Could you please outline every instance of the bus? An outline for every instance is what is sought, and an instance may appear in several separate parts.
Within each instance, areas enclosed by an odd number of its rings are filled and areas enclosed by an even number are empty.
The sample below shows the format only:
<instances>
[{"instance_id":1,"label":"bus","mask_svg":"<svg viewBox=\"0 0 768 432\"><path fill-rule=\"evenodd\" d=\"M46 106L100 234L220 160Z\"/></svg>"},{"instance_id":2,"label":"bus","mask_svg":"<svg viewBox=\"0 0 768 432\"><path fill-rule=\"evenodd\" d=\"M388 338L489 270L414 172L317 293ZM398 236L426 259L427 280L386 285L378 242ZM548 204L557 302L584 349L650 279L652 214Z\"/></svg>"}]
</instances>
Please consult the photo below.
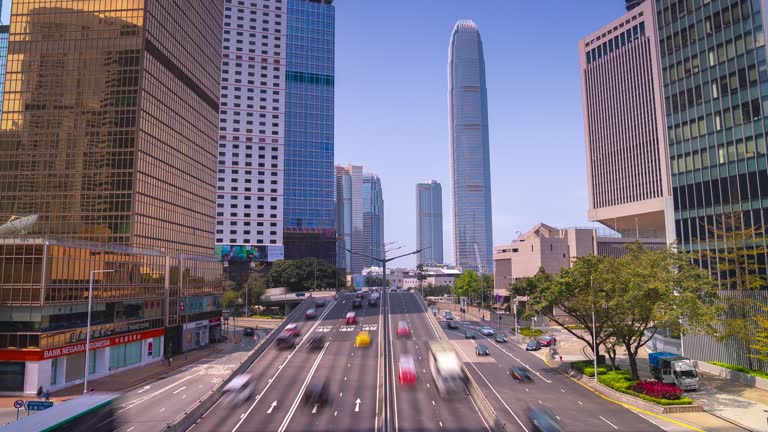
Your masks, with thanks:
<instances>
[{"instance_id":1,"label":"bus","mask_svg":"<svg viewBox=\"0 0 768 432\"><path fill-rule=\"evenodd\" d=\"M440 395L445 398L458 396L466 394L468 377L467 377L457 353L449 343L433 341L429 343L429 364L431 373L437 389Z\"/></svg>"},{"instance_id":2,"label":"bus","mask_svg":"<svg viewBox=\"0 0 768 432\"><path fill-rule=\"evenodd\" d=\"M121 396L116 393L93 393L78 397L56 404L52 407L28 416L24 415L19 420L2 427L2 432L27 432L31 431L52 432L72 432L81 431L98 432L115 431L118 426L115 420L113 403Z\"/></svg>"}]
</instances>

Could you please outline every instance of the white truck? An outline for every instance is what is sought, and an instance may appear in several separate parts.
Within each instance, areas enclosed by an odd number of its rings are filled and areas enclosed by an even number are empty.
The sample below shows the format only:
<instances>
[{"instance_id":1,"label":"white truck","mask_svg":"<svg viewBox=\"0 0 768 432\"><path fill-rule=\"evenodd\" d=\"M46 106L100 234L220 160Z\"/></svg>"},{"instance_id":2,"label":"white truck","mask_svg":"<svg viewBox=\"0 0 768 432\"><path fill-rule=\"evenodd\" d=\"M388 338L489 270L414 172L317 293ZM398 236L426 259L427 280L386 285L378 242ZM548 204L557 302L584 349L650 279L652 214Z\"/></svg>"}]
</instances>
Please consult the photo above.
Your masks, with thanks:
<instances>
[{"instance_id":1,"label":"white truck","mask_svg":"<svg viewBox=\"0 0 768 432\"><path fill-rule=\"evenodd\" d=\"M683 390L699 390L699 379L697 370L693 367L691 360L674 353L666 352L649 353L649 360L651 372L655 379L663 383L674 384Z\"/></svg>"}]
</instances>

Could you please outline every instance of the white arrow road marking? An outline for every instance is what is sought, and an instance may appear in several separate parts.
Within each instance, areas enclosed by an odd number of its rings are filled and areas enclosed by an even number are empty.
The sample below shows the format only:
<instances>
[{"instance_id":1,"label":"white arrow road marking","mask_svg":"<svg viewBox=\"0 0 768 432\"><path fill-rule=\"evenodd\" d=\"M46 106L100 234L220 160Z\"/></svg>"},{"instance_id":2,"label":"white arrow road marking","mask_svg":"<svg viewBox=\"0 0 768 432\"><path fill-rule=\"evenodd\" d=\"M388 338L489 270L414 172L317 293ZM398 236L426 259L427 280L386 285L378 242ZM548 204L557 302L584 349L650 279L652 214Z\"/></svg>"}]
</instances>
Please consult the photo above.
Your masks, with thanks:
<instances>
[{"instance_id":1,"label":"white arrow road marking","mask_svg":"<svg viewBox=\"0 0 768 432\"><path fill-rule=\"evenodd\" d=\"M358 398L355 403L356 404L355 411L355 412L359 412L359 407L361 402L362 401Z\"/></svg>"},{"instance_id":2,"label":"white arrow road marking","mask_svg":"<svg viewBox=\"0 0 768 432\"><path fill-rule=\"evenodd\" d=\"M185 386L183 387L182 387L173 392L173 394L176 394L182 391L188 387Z\"/></svg>"},{"instance_id":3,"label":"white arrow road marking","mask_svg":"<svg viewBox=\"0 0 768 432\"><path fill-rule=\"evenodd\" d=\"M316 413L318 405L319 404L315 404L313 408L312 413Z\"/></svg>"},{"instance_id":4,"label":"white arrow road marking","mask_svg":"<svg viewBox=\"0 0 768 432\"><path fill-rule=\"evenodd\" d=\"M267 412L268 414L272 413L272 412L274 408L277 404L277 401L274 401L270 406L269 410Z\"/></svg>"},{"instance_id":5,"label":"white arrow road marking","mask_svg":"<svg viewBox=\"0 0 768 432\"><path fill-rule=\"evenodd\" d=\"M298 393L296 398L293 403L287 415L283 421L277 432L284 432L288 426L289 423L292 417L295 412L301 398L304 393L322 358L330 343L326 342L326 343L315 361Z\"/></svg>"},{"instance_id":6,"label":"white arrow road marking","mask_svg":"<svg viewBox=\"0 0 768 432\"><path fill-rule=\"evenodd\" d=\"M141 393L149 389L150 387L151 386L146 386L141 389L142 390L137 391L137 393Z\"/></svg>"}]
</instances>

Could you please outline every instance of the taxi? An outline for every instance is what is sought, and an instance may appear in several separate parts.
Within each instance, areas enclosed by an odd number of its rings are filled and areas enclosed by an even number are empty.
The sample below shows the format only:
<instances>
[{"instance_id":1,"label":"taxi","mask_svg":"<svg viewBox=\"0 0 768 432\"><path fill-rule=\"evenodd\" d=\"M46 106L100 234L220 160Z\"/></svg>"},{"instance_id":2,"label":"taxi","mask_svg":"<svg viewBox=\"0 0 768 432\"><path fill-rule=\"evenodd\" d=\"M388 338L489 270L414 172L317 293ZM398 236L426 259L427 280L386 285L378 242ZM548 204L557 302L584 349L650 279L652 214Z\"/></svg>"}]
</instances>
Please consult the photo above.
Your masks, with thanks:
<instances>
[{"instance_id":1,"label":"taxi","mask_svg":"<svg viewBox=\"0 0 768 432\"><path fill-rule=\"evenodd\" d=\"M411 355L401 355L399 365L399 372L398 374L400 383L404 385L411 385L416 383L416 372L415 363Z\"/></svg>"},{"instance_id":2,"label":"taxi","mask_svg":"<svg viewBox=\"0 0 768 432\"><path fill-rule=\"evenodd\" d=\"M345 324L348 325L354 325L356 322L356 316L355 312L350 312L346 314L345 320Z\"/></svg>"},{"instance_id":3,"label":"taxi","mask_svg":"<svg viewBox=\"0 0 768 432\"><path fill-rule=\"evenodd\" d=\"M360 347L369 346L371 342L371 337L368 331L360 331L357 336L355 341L355 345L356 347Z\"/></svg>"}]
</instances>

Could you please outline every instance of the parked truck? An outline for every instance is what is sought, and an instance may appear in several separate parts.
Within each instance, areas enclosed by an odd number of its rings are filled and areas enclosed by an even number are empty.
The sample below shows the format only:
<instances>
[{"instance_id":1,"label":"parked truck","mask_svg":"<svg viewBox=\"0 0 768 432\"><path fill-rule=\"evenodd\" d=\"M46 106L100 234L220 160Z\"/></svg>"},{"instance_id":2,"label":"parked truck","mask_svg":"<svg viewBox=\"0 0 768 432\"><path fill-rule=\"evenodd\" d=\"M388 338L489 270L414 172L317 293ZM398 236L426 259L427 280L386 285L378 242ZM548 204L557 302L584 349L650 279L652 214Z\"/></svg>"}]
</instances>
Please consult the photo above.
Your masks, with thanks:
<instances>
[{"instance_id":1,"label":"parked truck","mask_svg":"<svg viewBox=\"0 0 768 432\"><path fill-rule=\"evenodd\" d=\"M651 372L655 379L663 383L674 384L683 390L699 390L699 380L697 371L693 366L690 359L668 352L655 352L649 354L649 360Z\"/></svg>"}]
</instances>

